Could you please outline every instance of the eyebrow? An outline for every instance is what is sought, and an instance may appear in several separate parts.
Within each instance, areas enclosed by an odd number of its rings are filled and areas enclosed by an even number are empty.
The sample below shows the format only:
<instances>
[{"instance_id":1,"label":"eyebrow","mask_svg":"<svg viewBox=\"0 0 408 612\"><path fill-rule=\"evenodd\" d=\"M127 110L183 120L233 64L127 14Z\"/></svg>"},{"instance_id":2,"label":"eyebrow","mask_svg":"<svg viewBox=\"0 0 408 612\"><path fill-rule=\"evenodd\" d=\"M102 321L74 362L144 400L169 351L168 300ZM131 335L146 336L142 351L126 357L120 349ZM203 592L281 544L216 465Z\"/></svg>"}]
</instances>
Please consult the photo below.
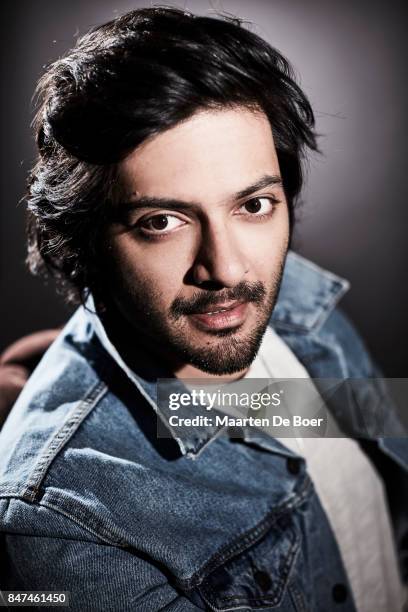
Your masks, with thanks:
<instances>
[{"instance_id":1,"label":"eyebrow","mask_svg":"<svg viewBox=\"0 0 408 612\"><path fill-rule=\"evenodd\" d=\"M146 196L141 196L140 198L119 204L120 208L129 211L137 209L148 208L156 209L157 208L164 208L172 210L189 209L195 209L199 208L198 202L187 201L171 198L165 198ZM260 190L273 185L282 185L282 178L278 175L265 174L254 183L235 193L232 197L235 200L241 200L250 196Z\"/></svg>"}]
</instances>

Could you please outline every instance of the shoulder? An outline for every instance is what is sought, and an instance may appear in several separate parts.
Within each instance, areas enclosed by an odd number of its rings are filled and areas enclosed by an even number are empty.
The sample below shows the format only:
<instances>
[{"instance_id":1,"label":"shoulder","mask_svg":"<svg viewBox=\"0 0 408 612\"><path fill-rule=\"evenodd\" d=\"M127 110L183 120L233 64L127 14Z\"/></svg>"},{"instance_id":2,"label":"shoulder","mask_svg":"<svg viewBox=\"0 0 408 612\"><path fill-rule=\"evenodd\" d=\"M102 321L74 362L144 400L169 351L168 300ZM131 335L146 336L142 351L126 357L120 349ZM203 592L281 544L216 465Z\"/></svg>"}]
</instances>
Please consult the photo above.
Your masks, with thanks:
<instances>
[{"instance_id":1,"label":"shoulder","mask_svg":"<svg viewBox=\"0 0 408 612\"><path fill-rule=\"evenodd\" d=\"M157 424L145 399L123 372L120 378L113 363L90 327L76 314L46 353L24 389L0 433L0 528L12 533L56 537L85 537L82 531L107 543L121 543L127 514L130 510L144 512L143 500L151 494L149 480L155 479L170 487L163 465L164 459L149 442L156 434Z\"/></svg>"},{"instance_id":2,"label":"shoulder","mask_svg":"<svg viewBox=\"0 0 408 612\"><path fill-rule=\"evenodd\" d=\"M49 537L64 537L118 544L122 542L122 531L113 517L116 508L115 485L126 491L126 480L130 471L137 488L142 470L135 470L135 464L143 462L145 444L141 430L136 424L127 406L109 387L104 374L107 366L92 344L92 338L78 335L75 321L71 321L47 352L31 377L6 421L0 435L0 529L11 533ZM133 397L134 408L140 408L137 397Z\"/></svg>"},{"instance_id":3,"label":"shoulder","mask_svg":"<svg viewBox=\"0 0 408 612\"><path fill-rule=\"evenodd\" d=\"M81 328L82 322L77 312L47 351L24 388L6 421L0 435L0 495L15 495L30 498L47 468L53 461L68 439L73 435L89 412L107 393L106 387L97 372L90 358L81 352L78 342L86 345L85 329Z\"/></svg>"}]
</instances>

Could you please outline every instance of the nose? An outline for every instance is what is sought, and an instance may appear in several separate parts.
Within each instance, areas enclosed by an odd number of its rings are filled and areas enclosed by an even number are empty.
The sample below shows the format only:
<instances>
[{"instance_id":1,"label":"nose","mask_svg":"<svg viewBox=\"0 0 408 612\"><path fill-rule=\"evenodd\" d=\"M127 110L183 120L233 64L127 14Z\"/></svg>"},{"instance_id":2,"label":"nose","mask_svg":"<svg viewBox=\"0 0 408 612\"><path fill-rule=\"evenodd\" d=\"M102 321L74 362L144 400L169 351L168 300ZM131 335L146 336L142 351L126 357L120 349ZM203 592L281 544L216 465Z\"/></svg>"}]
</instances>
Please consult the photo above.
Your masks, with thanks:
<instances>
[{"instance_id":1,"label":"nose","mask_svg":"<svg viewBox=\"0 0 408 612\"><path fill-rule=\"evenodd\" d=\"M218 284L224 287L233 287L243 280L245 275L249 270L249 266L243 251L243 245L239 243L238 237L229 232L224 226L214 227L209 227L203 229L200 246L195 259L193 267L193 275L194 281L198 284L206 282L210 282Z\"/></svg>"}]
</instances>

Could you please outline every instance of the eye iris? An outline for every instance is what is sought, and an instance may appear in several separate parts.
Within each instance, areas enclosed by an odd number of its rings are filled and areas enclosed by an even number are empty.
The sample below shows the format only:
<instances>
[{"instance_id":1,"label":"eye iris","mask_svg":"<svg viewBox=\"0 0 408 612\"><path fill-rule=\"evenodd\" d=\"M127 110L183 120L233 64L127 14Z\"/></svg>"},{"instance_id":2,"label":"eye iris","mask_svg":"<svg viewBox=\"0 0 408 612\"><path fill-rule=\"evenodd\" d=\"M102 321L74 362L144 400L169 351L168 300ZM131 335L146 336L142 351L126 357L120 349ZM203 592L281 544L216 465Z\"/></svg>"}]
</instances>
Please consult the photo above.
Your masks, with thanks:
<instances>
[{"instance_id":1,"label":"eye iris","mask_svg":"<svg viewBox=\"0 0 408 612\"><path fill-rule=\"evenodd\" d=\"M256 213L260 211L262 206L260 201L259 199L255 199L250 201L245 204L247 211L251 213Z\"/></svg>"},{"instance_id":2,"label":"eye iris","mask_svg":"<svg viewBox=\"0 0 408 612\"><path fill-rule=\"evenodd\" d=\"M152 228L153 229L158 230L162 230L166 228L168 224L168 220L167 216L163 215L157 215L150 220L150 224Z\"/></svg>"}]
</instances>

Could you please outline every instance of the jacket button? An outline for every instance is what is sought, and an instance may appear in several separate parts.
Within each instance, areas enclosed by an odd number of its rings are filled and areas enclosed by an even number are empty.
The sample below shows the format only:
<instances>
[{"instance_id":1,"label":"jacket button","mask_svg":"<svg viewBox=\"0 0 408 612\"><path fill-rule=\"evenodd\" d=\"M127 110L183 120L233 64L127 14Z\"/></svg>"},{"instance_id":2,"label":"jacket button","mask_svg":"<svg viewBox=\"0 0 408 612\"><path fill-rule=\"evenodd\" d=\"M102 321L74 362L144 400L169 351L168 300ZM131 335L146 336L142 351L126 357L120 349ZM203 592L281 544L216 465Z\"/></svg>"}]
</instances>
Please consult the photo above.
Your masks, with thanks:
<instances>
[{"instance_id":1,"label":"jacket button","mask_svg":"<svg viewBox=\"0 0 408 612\"><path fill-rule=\"evenodd\" d=\"M347 598L347 588L344 584L340 583L333 585L332 591L332 595L333 599L336 603L343 603Z\"/></svg>"},{"instance_id":2,"label":"jacket button","mask_svg":"<svg viewBox=\"0 0 408 612\"><path fill-rule=\"evenodd\" d=\"M300 469L300 460L297 459L293 457L289 457L287 460L287 469L291 474L296 475L299 473Z\"/></svg>"},{"instance_id":3,"label":"jacket button","mask_svg":"<svg viewBox=\"0 0 408 612\"><path fill-rule=\"evenodd\" d=\"M270 577L266 572L262 571L255 571L254 576L255 580L259 587L265 592L269 590L272 585L272 582Z\"/></svg>"}]
</instances>

